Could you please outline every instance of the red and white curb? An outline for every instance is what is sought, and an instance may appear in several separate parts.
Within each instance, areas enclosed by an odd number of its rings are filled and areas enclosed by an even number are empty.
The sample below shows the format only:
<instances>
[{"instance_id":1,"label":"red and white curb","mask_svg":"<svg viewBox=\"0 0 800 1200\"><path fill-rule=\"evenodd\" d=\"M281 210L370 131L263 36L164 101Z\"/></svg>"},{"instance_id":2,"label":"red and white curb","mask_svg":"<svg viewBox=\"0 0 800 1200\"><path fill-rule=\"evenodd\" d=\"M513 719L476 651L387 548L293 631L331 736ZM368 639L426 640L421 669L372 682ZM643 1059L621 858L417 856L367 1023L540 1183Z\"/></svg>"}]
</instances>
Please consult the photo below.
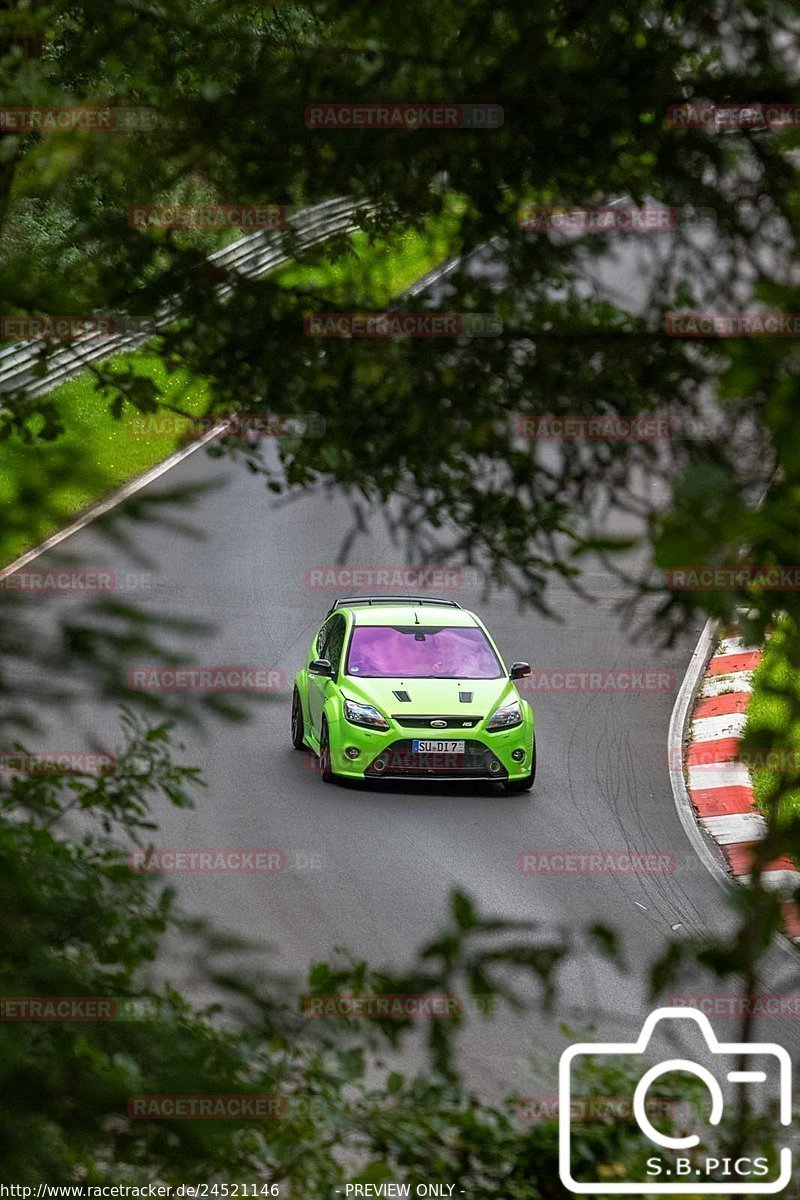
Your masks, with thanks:
<instances>
[{"instance_id":1,"label":"red and white curb","mask_svg":"<svg viewBox=\"0 0 800 1200\"><path fill-rule=\"evenodd\" d=\"M766 836L766 822L755 806L753 789L748 766L735 760L744 728L754 672L762 656L760 650L743 646L741 637L732 637L721 641L707 663L687 727L688 743L684 745L683 760L687 791L700 826L719 846L733 878L743 883L749 882L755 846ZM800 886L800 874L789 857L781 857L763 867L762 879L763 885L789 896ZM784 904L784 930L793 941L800 942L800 909L788 899Z\"/></svg>"}]
</instances>

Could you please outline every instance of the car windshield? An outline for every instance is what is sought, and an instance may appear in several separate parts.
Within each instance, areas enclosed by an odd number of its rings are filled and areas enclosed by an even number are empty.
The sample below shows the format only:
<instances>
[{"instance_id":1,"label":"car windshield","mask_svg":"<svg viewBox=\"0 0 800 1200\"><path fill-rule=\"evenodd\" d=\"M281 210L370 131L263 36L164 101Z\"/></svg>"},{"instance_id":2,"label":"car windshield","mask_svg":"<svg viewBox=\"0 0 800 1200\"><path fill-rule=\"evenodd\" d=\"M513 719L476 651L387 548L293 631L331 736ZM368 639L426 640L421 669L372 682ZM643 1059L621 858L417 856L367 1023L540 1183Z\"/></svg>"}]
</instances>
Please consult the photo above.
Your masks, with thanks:
<instances>
[{"instance_id":1,"label":"car windshield","mask_svg":"<svg viewBox=\"0 0 800 1200\"><path fill-rule=\"evenodd\" d=\"M451 678L482 679L499 678L502 674L501 666L484 632L474 627L376 626L357 626L353 632L349 650L346 673L361 677L384 678Z\"/></svg>"}]
</instances>

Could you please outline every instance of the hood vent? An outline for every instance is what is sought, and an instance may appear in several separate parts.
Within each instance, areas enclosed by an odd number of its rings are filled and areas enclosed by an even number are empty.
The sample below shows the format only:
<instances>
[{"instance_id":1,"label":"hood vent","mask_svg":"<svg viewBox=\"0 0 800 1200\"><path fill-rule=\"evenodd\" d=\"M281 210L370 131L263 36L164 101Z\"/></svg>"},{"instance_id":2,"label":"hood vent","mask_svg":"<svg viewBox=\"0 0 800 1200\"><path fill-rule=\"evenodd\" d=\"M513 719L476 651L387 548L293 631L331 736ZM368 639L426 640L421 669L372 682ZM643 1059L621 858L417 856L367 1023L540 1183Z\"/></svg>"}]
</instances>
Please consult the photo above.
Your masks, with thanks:
<instances>
[{"instance_id":1,"label":"hood vent","mask_svg":"<svg viewBox=\"0 0 800 1200\"><path fill-rule=\"evenodd\" d=\"M406 703L410 702L410 697L407 691L403 690L394 690L393 694L398 701Z\"/></svg>"},{"instance_id":2,"label":"hood vent","mask_svg":"<svg viewBox=\"0 0 800 1200\"><path fill-rule=\"evenodd\" d=\"M471 703L473 699L473 692L468 691L459 693L459 698L460 702L465 703Z\"/></svg>"}]
</instances>

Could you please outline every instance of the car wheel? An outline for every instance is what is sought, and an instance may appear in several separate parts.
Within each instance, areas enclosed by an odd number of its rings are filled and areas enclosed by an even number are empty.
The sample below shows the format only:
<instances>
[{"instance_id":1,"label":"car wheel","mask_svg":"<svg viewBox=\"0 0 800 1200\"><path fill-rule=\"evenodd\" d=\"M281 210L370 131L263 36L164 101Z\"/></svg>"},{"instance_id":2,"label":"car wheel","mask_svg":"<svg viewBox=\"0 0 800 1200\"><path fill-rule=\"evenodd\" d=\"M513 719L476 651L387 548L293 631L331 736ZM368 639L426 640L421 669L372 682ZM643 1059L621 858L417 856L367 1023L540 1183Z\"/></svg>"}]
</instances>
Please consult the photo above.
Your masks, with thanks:
<instances>
[{"instance_id":1,"label":"car wheel","mask_svg":"<svg viewBox=\"0 0 800 1200\"><path fill-rule=\"evenodd\" d=\"M327 721L323 718L320 737L320 749L319 753L320 769L320 773L323 781L327 783L332 783L337 779L331 765L331 757L330 738Z\"/></svg>"},{"instance_id":2,"label":"car wheel","mask_svg":"<svg viewBox=\"0 0 800 1200\"><path fill-rule=\"evenodd\" d=\"M297 687L295 686L292 699L291 720L291 737L294 748L299 751L305 750L304 731L304 721L301 701Z\"/></svg>"},{"instance_id":3,"label":"car wheel","mask_svg":"<svg viewBox=\"0 0 800 1200\"><path fill-rule=\"evenodd\" d=\"M528 791L532 788L536 776L537 758L536 740L534 740L532 748L532 757L530 773L520 779L504 783L504 788L507 793L522 793Z\"/></svg>"}]
</instances>

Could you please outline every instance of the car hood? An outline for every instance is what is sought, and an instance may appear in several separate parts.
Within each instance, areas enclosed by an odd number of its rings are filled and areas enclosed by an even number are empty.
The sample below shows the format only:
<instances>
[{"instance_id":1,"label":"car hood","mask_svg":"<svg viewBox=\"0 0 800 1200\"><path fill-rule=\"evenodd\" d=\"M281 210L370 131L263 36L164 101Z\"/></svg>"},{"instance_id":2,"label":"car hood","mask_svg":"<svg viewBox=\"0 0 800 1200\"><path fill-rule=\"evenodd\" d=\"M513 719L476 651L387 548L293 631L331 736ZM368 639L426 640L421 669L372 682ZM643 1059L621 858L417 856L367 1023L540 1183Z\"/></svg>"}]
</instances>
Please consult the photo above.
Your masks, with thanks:
<instances>
[{"instance_id":1,"label":"car hood","mask_svg":"<svg viewBox=\"0 0 800 1200\"><path fill-rule=\"evenodd\" d=\"M453 679L407 679L359 678L345 676L341 685L341 692L351 699L377 705L386 715L395 716L462 715L466 717L489 716L505 699L517 697L516 689L508 677L487 680ZM406 692L409 698L407 702L400 700L394 693L398 691ZM471 693L471 699L467 702L460 700L459 696Z\"/></svg>"}]
</instances>

